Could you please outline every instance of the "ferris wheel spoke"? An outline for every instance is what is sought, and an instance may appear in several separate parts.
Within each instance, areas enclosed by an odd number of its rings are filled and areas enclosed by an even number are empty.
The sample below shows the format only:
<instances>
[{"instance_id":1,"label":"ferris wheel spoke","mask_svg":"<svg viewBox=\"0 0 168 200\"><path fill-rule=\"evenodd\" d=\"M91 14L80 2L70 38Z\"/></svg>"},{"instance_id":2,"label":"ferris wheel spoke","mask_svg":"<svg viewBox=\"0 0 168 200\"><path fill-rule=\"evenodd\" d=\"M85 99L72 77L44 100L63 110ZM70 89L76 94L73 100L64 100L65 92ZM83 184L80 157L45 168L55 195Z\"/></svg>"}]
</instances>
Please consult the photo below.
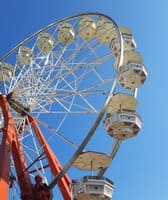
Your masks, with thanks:
<instances>
[{"instance_id":1,"label":"ferris wheel spoke","mask_svg":"<svg viewBox=\"0 0 168 200\"><path fill-rule=\"evenodd\" d=\"M73 91L65 89L58 89L56 93L54 95L53 91L52 91L48 93L43 94L39 94L36 98L42 98L44 95L44 98L47 97L47 104L45 105L51 104L57 102L63 102L67 104L72 105L76 107L81 108L80 110L87 110L87 112L89 111L88 108L84 107L83 108L80 104L72 103L72 99L70 98L77 96L81 97L83 99L85 98L81 96L88 96L98 94L96 95L100 94L104 95L108 93L109 92L103 89L98 90L97 88L101 88L102 87L108 83L110 83L109 84L113 82L113 79L112 79L94 86L86 89L77 91L78 90ZM30 98L32 98L32 96L27 96ZM43 101L40 103L43 104ZM46 112L48 112L47 109ZM72 110L71 112L73 112ZM86 101L85 102L86 104ZM91 113L91 110L90 111Z\"/></svg>"},{"instance_id":2,"label":"ferris wheel spoke","mask_svg":"<svg viewBox=\"0 0 168 200\"><path fill-rule=\"evenodd\" d=\"M97 71L96 74L98 74ZM68 73L67 77L69 75ZM79 79L81 79L80 76ZM61 76L60 79L61 81ZM76 80L75 78L74 81ZM36 86L35 88L37 88ZM45 83L45 85L46 85L46 84ZM39 91L40 93L40 90Z\"/></svg>"},{"instance_id":3,"label":"ferris wheel spoke","mask_svg":"<svg viewBox=\"0 0 168 200\"><path fill-rule=\"evenodd\" d=\"M82 96L79 92L78 94L85 103L93 110L95 110L95 108L91 105L87 99L83 97L83 94ZM76 93L76 89L74 88L62 77L62 79L66 84L67 85L68 85L70 89L72 89L73 92ZM75 78L76 78L76 77L75 76Z\"/></svg>"},{"instance_id":4,"label":"ferris wheel spoke","mask_svg":"<svg viewBox=\"0 0 168 200\"><path fill-rule=\"evenodd\" d=\"M65 88L64 90L61 89L60 91L62 91L65 97L66 96L68 95L65 93L69 93L72 95L73 93L75 95L76 93L76 95L80 92L75 92L75 88L74 90L71 85L69 83L68 84L66 80L62 78L62 81L63 79L65 83L66 83L64 87L66 86L67 87L66 85L68 85L68 89L69 87L72 91L73 92L69 92L69 90L66 92ZM59 89L56 89L56 95L57 93L60 97L60 95ZM53 89L52 87L51 92L52 95L53 93ZM49 95L50 93L46 94L48 93L45 94L49 97L49 96L52 97ZM81 78L78 79L81 80ZM56 101L55 99L54 101Z\"/></svg>"}]
</instances>

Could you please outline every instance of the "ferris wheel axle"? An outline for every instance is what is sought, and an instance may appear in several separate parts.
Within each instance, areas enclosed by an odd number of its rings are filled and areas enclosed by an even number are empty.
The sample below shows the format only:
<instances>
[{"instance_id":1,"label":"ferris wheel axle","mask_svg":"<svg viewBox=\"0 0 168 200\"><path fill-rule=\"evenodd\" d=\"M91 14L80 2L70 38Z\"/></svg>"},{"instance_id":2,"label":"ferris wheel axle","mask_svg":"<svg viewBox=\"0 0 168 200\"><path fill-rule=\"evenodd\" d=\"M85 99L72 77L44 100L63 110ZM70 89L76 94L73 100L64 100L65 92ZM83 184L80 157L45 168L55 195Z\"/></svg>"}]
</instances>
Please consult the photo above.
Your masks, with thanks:
<instances>
[{"instance_id":1,"label":"ferris wheel axle","mask_svg":"<svg viewBox=\"0 0 168 200\"><path fill-rule=\"evenodd\" d=\"M12 95L14 93L10 93L7 95L7 99L11 107L17 112L21 114L22 117L23 115L23 117L27 115L30 111L30 108L26 107L21 103L13 98Z\"/></svg>"}]
</instances>

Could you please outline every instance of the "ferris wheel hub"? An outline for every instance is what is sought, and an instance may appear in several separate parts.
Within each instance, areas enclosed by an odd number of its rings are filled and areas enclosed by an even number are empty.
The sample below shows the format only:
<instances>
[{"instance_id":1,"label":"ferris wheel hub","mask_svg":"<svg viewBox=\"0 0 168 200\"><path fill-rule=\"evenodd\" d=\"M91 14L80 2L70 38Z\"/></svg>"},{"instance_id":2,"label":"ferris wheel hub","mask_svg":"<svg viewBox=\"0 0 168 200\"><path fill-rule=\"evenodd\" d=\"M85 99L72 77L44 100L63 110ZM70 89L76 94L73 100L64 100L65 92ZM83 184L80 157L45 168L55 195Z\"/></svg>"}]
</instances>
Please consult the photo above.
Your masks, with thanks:
<instances>
[{"instance_id":1,"label":"ferris wheel hub","mask_svg":"<svg viewBox=\"0 0 168 200\"><path fill-rule=\"evenodd\" d=\"M13 93L9 93L7 96L7 100L8 100L10 106L18 113L22 116L24 117L25 116L30 112L30 108L28 107L26 107L20 102L14 98L13 97Z\"/></svg>"}]
</instances>

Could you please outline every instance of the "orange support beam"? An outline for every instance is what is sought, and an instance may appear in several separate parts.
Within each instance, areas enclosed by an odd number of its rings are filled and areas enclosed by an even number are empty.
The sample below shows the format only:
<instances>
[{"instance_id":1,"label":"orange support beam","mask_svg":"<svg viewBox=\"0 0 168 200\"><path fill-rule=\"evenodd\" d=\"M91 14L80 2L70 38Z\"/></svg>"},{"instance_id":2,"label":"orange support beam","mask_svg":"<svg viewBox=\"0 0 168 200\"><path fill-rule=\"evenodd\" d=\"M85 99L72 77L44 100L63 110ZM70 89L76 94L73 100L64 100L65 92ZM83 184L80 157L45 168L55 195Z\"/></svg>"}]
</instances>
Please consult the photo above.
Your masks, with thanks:
<instances>
[{"instance_id":1,"label":"orange support beam","mask_svg":"<svg viewBox=\"0 0 168 200\"><path fill-rule=\"evenodd\" d=\"M10 145L8 141L6 133L3 133L2 144L1 142L0 149L0 161L1 159L0 164L0 196L3 200L7 200L8 198L9 181L10 162Z\"/></svg>"},{"instance_id":2,"label":"orange support beam","mask_svg":"<svg viewBox=\"0 0 168 200\"><path fill-rule=\"evenodd\" d=\"M52 173L55 177L62 169L62 167L60 163L51 149L47 143L36 121L33 117L29 116L29 120L35 132L40 144L43 149L45 155L48 161L48 163L50 167ZM58 185L63 197L64 197L65 200L69 200L71 199L70 190L70 185L71 181L67 175L64 175L60 181L59 181Z\"/></svg>"},{"instance_id":3,"label":"orange support beam","mask_svg":"<svg viewBox=\"0 0 168 200\"><path fill-rule=\"evenodd\" d=\"M24 153L20 145L12 116L9 110L9 106L6 97L0 94L0 106L2 110L4 121L4 125L1 130L2 134L3 134L1 143L0 144L0 157L1 161L0 162L0 198L4 200L8 200L9 187L10 177L9 178L10 172L10 157L12 153L15 166L17 176L21 192L21 199L23 200L28 199L32 199L32 192L33 188L27 168L26 163L24 157ZM62 167L55 155L47 143L38 125L36 120L31 116L29 116L29 121L31 125L34 130L37 137L47 159L52 173L55 177L62 169ZM64 175L59 182L58 185L64 199L69 200L71 199L70 190L70 185L71 181L67 175ZM22 134L22 130L21 132L18 134Z\"/></svg>"},{"instance_id":4,"label":"orange support beam","mask_svg":"<svg viewBox=\"0 0 168 200\"><path fill-rule=\"evenodd\" d=\"M2 140L0 146L0 184L0 196L3 200L7 200L8 199L9 181L10 164L11 146L11 139L12 137L9 131L8 130L10 125L9 124L11 117L9 113L6 111L8 110L6 101L5 97L1 94L0 95L0 107L1 107L4 120L4 127L1 128L2 135L3 133Z\"/></svg>"},{"instance_id":5,"label":"orange support beam","mask_svg":"<svg viewBox=\"0 0 168 200\"><path fill-rule=\"evenodd\" d=\"M4 121L4 126L2 129L3 134L2 141L0 145L0 160L1 158L0 167L0 198L4 200L8 199L9 182L10 166L10 156L12 152L12 154L14 161L16 172L18 179L21 192L21 199L23 200L32 195L32 186L29 175L26 171L27 166L26 165L22 149L21 149L17 136L16 130L15 128L13 119L11 115L6 97L1 94L0 95L0 106L2 110Z\"/></svg>"}]
</instances>

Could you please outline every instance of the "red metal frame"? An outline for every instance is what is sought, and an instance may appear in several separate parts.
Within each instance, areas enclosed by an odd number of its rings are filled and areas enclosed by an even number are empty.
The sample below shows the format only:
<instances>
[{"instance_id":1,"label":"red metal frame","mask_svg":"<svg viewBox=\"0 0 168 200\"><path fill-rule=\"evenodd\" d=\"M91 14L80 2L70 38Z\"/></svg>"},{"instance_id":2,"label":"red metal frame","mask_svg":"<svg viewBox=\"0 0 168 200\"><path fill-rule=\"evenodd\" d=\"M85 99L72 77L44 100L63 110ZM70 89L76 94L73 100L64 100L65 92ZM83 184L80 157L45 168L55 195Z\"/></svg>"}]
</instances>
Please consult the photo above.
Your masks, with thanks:
<instances>
[{"instance_id":1,"label":"red metal frame","mask_svg":"<svg viewBox=\"0 0 168 200\"><path fill-rule=\"evenodd\" d=\"M9 182L10 176L9 177L10 169L10 157L12 154L14 162L17 176L21 192L21 199L23 200L28 199L32 199L33 186L31 182L29 173L28 173L23 151L19 143L18 136L15 128L13 119L11 114L9 110L9 106L6 97L0 94L0 107L1 107L4 119L4 126L1 130L3 134L2 141L0 145L0 195L1 199L6 200L8 199ZM36 119L29 115L28 119L37 137L45 155L52 173L55 177L62 169L62 167L59 161L47 143L37 123ZM71 181L67 175L64 175L58 184L60 190L64 199L69 200L71 199L70 194L70 185Z\"/></svg>"},{"instance_id":2,"label":"red metal frame","mask_svg":"<svg viewBox=\"0 0 168 200\"><path fill-rule=\"evenodd\" d=\"M29 116L29 121L35 132L41 146L48 161L48 163L50 167L52 173L55 177L62 169L62 167L60 163L51 149L47 143L39 127L38 126L37 121L31 116ZM67 175L66 175L62 177L62 178L58 184L60 190L65 200L70 200L70 184L71 182Z\"/></svg>"}]
</instances>

